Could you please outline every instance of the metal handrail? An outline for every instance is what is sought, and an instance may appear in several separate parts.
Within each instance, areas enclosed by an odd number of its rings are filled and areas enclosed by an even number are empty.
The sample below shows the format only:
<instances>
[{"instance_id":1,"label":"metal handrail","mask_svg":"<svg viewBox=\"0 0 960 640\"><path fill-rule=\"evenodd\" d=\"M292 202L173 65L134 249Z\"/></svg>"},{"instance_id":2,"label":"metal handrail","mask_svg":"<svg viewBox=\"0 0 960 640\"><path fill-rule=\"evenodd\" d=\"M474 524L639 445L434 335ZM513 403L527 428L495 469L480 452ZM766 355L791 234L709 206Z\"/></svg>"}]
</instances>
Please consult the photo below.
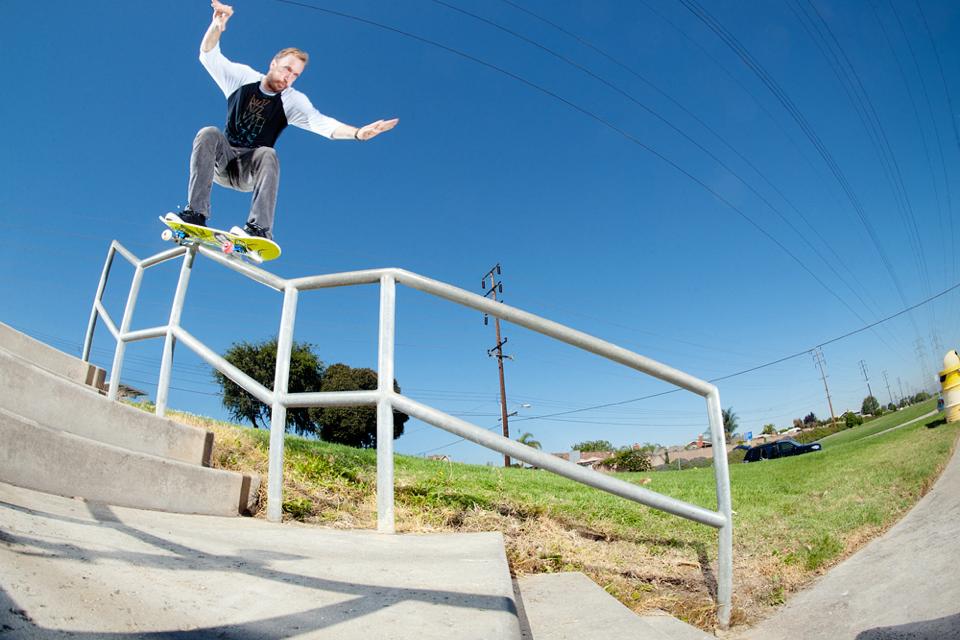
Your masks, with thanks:
<instances>
[{"instance_id":1,"label":"metal handrail","mask_svg":"<svg viewBox=\"0 0 960 640\"><path fill-rule=\"evenodd\" d=\"M161 337L165 338L156 402L156 415L166 414L174 345L179 342L260 401L271 406L267 519L278 523L282 516L282 477L286 413L289 408L331 406L377 406L377 477L378 531L394 533L393 410L397 410L493 450L573 480L625 498L718 529L718 620L724 629L730 622L732 589L732 513L727 460L722 416L718 389L711 383L593 336L508 305L402 269L386 268L285 279L202 246L178 247L141 260L113 240L102 271L84 342L83 359L88 362L97 320L100 316L117 342L107 397L117 399L126 342ZM509 439L396 393L393 388L396 284L402 285L492 315L668 382L705 398L712 445L718 509L713 511L583 467ZM380 284L378 387L375 391L288 393L289 371L299 291L364 284ZM179 325L193 263L198 253L284 295L279 331L275 378L272 392L210 349ZM132 331L130 325L145 269L184 256L168 322L165 326ZM118 253L136 268L119 329L101 302L114 258Z\"/></svg>"}]
</instances>

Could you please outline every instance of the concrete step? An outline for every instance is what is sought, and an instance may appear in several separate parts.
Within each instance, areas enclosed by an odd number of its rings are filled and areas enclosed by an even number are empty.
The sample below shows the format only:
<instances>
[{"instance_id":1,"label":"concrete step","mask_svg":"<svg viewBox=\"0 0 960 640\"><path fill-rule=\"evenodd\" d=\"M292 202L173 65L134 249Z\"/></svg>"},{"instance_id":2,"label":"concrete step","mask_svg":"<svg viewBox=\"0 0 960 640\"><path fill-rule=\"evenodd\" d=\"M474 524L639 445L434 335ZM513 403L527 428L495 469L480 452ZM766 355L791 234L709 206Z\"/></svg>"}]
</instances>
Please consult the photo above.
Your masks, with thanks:
<instances>
[{"instance_id":1,"label":"concrete step","mask_svg":"<svg viewBox=\"0 0 960 640\"><path fill-rule=\"evenodd\" d=\"M284 638L339 640L518 640L520 633L502 537L500 533L384 535L371 531L342 531L292 523L274 524L258 519L203 517L127 509L33 492L0 482L0 637L23 638Z\"/></svg>"},{"instance_id":2,"label":"concrete step","mask_svg":"<svg viewBox=\"0 0 960 640\"><path fill-rule=\"evenodd\" d=\"M68 381L11 353L0 348L0 407L46 426L134 451L197 465L209 465L213 441L213 433L152 415L126 405L110 401L90 388Z\"/></svg>"},{"instance_id":3,"label":"concrete step","mask_svg":"<svg viewBox=\"0 0 960 640\"><path fill-rule=\"evenodd\" d=\"M76 383L90 386L101 391L106 391L104 370L45 344L0 322L0 348L7 350L56 375Z\"/></svg>"},{"instance_id":4,"label":"concrete step","mask_svg":"<svg viewBox=\"0 0 960 640\"><path fill-rule=\"evenodd\" d=\"M639 616L608 594L585 575L577 572L525 576L517 579L522 617L526 621L525 636L537 640L620 640L627 638L638 640L707 640L715 637L663 613Z\"/></svg>"},{"instance_id":5,"label":"concrete step","mask_svg":"<svg viewBox=\"0 0 960 640\"><path fill-rule=\"evenodd\" d=\"M231 516L254 511L259 487L259 477L224 470L208 468L129 450L42 425L0 407L0 481L68 497L76 496L126 506L183 513Z\"/></svg>"}]
</instances>

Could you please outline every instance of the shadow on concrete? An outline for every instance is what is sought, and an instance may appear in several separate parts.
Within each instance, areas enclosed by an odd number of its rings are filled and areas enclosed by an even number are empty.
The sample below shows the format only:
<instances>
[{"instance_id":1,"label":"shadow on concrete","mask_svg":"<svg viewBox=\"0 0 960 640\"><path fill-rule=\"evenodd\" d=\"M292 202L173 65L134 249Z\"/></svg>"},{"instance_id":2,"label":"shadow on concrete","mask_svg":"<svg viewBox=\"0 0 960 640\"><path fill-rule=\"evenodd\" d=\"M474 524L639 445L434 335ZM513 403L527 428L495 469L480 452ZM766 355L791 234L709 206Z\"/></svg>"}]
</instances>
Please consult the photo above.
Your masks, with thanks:
<instances>
[{"instance_id":1,"label":"shadow on concrete","mask_svg":"<svg viewBox=\"0 0 960 640\"><path fill-rule=\"evenodd\" d=\"M87 507L95 521L38 511L0 501L0 508L18 510L35 516L96 527L109 527L165 552L161 554L127 551L106 551L71 543L52 542L0 530L0 542L14 553L25 556L39 556L83 563L106 561L122 562L137 567L161 568L167 570L232 572L242 575L313 589L356 596L348 600L300 612L240 624L181 631L94 633L48 629L38 626L25 611L21 610L0 585L0 637L17 638L165 638L176 639L211 638L224 639L285 638L318 630L364 616L407 601L419 601L477 610L501 611L518 616L514 601L508 597L437 590L388 587L382 585L358 584L303 575L271 568L267 563L274 560L309 560L307 556L282 553L265 549L244 549L234 555L207 553L140 530L122 522L107 504L88 502Z\"/></svg>"},{"instance_id":2,"label":"shadow on concrete","mask_svg":"<svg viewBox=\"0 0 960 640\"><path fill-rule=\"evenodd\" d=\"M879 627L863 631L856 636L856 640L960 640L960 613L945 617L931 620L914 622L902 625L885 627Z\"/></svg>"}]
</instances>

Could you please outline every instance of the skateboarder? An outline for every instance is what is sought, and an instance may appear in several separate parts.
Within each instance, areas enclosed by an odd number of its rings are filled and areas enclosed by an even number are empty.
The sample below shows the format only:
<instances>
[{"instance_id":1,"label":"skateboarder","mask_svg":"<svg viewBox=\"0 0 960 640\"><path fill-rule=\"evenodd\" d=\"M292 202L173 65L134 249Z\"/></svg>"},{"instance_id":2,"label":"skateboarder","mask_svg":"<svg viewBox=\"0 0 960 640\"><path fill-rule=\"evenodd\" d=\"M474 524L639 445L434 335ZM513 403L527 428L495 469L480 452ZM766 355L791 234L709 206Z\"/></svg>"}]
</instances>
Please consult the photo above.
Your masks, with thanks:
<instances>
[{"instance_id":1,"label":"skateboarder","mask_svg":"<svg viewBox=\"0 0 960 640\"><path fill-rule=\"evenodd\" d=\"M225 132L213 127L202 128L195 138L191 157L187 207L178 214L167 214L187 223L205 226L210 213L210 198L213 182L243 192L253 192L251 208L244 228L234 227L231 233L271 238L279 177L279 164L273 144L289 123L331 139L365 141L391 129L398 123L398 119L380 120L359 128L344 124L319 112L305 95L291 87L307 66L308 54L296 48L283 49L275 55L266 74L261 74L250 67L230 61L220 51L219 41L234 10L231 6L212 0L213 17L201 43L200 61L226 96L228 109Z\"/></svg>"}]
</instances>

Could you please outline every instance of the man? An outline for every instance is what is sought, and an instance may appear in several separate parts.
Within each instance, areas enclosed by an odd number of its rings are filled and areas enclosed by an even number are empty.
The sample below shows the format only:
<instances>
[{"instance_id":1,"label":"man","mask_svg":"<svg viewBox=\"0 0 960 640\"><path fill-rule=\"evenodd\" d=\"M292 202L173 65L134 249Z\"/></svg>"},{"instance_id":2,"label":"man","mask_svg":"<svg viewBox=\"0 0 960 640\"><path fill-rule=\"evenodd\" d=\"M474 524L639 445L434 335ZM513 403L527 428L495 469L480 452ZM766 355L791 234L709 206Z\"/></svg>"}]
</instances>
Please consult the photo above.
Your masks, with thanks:
<instances>
[{"instance_id":1,"label":"man","mask_svg":"<svg viewBox=\"0 0 960 640\"><path fill-rule=\"evenodd\" d=\"M231 62L220 52L219 39L234 9L216 0L212 0L213 19L201 43L200 60L227 98L228 110L225 132L213 127L202 128L195 138L191 157L187 208L177 214L167 214L168 219L205 226L210 215L210 198L213 182L243 192L253 192L251 207L245 227L230 229L237 235L259 236L272 239L275 208L279 177L279 164L273 145L288 123L329 138L365 141L391 129L398 123L398 119L380 120L359 128L344 124L317 111L305 95L292 88L307 64L308 54L296 48L282 49L273 59L265 76L246 65Z\"/></svg>"}]
</instances>

